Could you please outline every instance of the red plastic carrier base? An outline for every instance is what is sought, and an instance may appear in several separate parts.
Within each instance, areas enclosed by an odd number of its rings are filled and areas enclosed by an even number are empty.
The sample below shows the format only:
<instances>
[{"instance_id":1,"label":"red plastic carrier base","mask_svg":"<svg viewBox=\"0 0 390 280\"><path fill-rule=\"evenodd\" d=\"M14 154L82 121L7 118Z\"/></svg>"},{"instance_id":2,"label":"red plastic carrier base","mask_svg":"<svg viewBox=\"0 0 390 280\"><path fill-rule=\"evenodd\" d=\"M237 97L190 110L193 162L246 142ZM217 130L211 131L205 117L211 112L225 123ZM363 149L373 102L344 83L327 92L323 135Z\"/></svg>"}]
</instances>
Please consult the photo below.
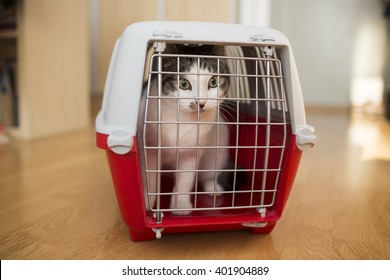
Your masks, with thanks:
<instances>
[{"instance_id":1,"label":"red plastic carrier base","mask_svg":"<svg viewBox=\"0 0 390 280\"><path fill-rule=\"evenodd\" d=\"M166 211L161 222L157 224L152 212L146 210L144 199L144 190L142 184L141 171L137 141L134 136L134 146L130 152L124 155L115 154L107 146L107 134L97 133L97 146L106 150L118 202L123 219L128 226L131 239L135 241L153 240L161 234L172 233L197 232L231 230L246 229L255 234L266 234L273 230L283 211L293 183L299 164L302 152L296 147L296 137L289 130L284 153L280 175L277 182L277 189L272 206L268 207L264 216L255 209L228 209L208 211L193 211L189 216L176 216ZM244 146L246 141L250 140L251 133L241 133L239 143ZM245 159L249 158L248 154L242 154L237 161L245 167ZM231 201L231 194L218 197L223 203ZM207 195L204 195L203 203L207 204ZM271 181L276 179L269 176L267 180ZM243 195L242 200L248 199ZM243 149L250 153L250 149ZM260 176L255 180L262 180ZM239 201L240 197L235 199Z\"/></svg>"}]
</instances>

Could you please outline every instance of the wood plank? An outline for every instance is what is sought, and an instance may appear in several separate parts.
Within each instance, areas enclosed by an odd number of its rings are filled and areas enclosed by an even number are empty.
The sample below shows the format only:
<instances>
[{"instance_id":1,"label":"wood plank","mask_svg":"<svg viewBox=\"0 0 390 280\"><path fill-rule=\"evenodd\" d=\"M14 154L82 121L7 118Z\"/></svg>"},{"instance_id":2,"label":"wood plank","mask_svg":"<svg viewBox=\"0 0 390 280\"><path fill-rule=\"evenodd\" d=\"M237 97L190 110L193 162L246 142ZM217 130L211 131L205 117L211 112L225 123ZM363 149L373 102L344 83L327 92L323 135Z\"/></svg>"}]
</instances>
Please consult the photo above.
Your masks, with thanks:
<instances>
[{"instance_id":1,"label":"wood plank","mask_svg":"<svg viewBox=\"0 0 390 280\"><path fill-rule=\"evenodd\" d=\"M158 241L134 243L130 239L119 212L104 152L95 147L94 132L92 128L61 136L24 143L15 143L0 147L0 259L7 259L390 259L390 253L390 129L390 125L384 119L356 117L340 114L312 113L308 115L308 122L316 127L319 141L315 149L304 154L294 186L282 218L270 235L252 235L246 231L174 234L166 234Z\"/></svg>"}]
</instances>

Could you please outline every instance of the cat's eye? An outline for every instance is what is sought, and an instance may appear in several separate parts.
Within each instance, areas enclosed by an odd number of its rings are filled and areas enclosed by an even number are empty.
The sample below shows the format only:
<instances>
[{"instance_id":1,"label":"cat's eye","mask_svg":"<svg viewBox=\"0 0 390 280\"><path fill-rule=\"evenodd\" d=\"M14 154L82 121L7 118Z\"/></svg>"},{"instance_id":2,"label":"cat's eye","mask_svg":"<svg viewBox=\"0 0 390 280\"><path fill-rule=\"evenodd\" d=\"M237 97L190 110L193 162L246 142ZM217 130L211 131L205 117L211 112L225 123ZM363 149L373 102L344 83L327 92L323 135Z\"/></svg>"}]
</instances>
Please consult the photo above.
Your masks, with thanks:
<instances>
[{"instance_id":1,"label":"cat's eye","mask_svg":"<svg viewBox=\"0 0 390 280\"><path fill-rule=\"evenodd\" d=\"M191 89L191 85L189 81L187 79L181 78L179 81L179 85L180 89L185 90L189 90Z\"/></svg>"},{"instance_id":2,"label":"cat's eye","mask_svg":"<svg viewBox=\"0 0 390 280\"><path fill-rule=\"evenodd\" d=\"M211 77L208 83L209 88L213 88L217 87L218 83L217 78L215 77Z\"/></svg>"}]
</instances>

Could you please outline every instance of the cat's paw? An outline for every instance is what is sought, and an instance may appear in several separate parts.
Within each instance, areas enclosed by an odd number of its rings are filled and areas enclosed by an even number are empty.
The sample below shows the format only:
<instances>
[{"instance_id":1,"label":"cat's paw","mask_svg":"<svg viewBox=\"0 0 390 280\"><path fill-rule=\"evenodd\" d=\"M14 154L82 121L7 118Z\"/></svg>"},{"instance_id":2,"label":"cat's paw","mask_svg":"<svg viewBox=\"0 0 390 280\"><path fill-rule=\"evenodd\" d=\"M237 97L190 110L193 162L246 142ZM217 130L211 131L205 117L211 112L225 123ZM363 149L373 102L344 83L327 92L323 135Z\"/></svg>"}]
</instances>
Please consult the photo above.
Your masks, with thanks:
<instances>
[{"instance_id":1,"label":"cat's paw","mask_svg":"<svg viewBox=\"0 0 390 280\"><path fill-rule=\"evenodd\" d=\"M192 204L189 197L185 196L178 196L177 198L174 196L172 196L170 204L170 208L173 209L185 209L183 210L173 210L171 214L183 216L188 215L193 211L190 210L184 210L186 209L190 209L192 208Z\"/></svg>"},{"instance_id":2,"label":"cat's paw","mask_svg":"<svg viewBox=\"0 0 390 280\"><path fill-rule=\"evenodd\" d=\"M220 196L224 190L224 189L217 181L217 184L214 180L211 180L204 182L204 184L203 184L205 192L208 192L209 195L213 196L215 195Z\"/></svg>"}]
</instances>

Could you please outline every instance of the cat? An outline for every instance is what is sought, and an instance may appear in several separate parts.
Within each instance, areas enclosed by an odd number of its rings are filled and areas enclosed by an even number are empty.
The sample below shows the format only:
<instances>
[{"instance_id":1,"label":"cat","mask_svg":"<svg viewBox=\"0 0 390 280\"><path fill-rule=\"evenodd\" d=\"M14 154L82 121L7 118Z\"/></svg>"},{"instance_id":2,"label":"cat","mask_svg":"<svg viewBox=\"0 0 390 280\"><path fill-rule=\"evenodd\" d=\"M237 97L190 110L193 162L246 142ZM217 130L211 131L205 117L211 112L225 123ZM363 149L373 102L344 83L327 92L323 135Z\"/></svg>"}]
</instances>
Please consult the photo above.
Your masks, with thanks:
<instances>
[{"instance_id":1,"label":"cat","mask_svg":"<svg viewBox=\"0 0 390 280\"><path fill-rule=\"evenodd\" d=\"M147 120L151 122L145 125L145 144L149 147L158 147L159 126L153 122L158 121L160 112L161 119L164 123L160 125L160 146L165 147L189 147L185 148L160 149L160 168L168 170L179 170L174 176L175 184L170 201L170 209L179 209L171 211L173 215L189 215L193 207L190 193L195 187L196 191L200 191L199 185L203 186L203 191L213 195L220 195L226 186L226 179L219 175L223 172L196 172L196 170L222 170L228 167L230 162L228 149L204 149L195 147L210 146L229 146L229 128L222 113L224 101L216 99L226 97L229 86L229 78L222 75L229 73L228 67L224 59L210 58L180 57L179 68L177 57L163 57L161 65L163 72L179 72L184 74L161 74L161 99L155 98L149 98L147 105ZM210 55L224 56L224 48L220 46L200 45L195 46L187 45L168 45L163 54ZM147 149L147 170L158 170L158 149ZM149 193L157 193L157 172L148 172ZM149 87L149 96L154 97L159 96L158 89L158 80L155 76ZM149 209L155 204L156 196L151 196Z\"/></svg>"}]
</instances>

